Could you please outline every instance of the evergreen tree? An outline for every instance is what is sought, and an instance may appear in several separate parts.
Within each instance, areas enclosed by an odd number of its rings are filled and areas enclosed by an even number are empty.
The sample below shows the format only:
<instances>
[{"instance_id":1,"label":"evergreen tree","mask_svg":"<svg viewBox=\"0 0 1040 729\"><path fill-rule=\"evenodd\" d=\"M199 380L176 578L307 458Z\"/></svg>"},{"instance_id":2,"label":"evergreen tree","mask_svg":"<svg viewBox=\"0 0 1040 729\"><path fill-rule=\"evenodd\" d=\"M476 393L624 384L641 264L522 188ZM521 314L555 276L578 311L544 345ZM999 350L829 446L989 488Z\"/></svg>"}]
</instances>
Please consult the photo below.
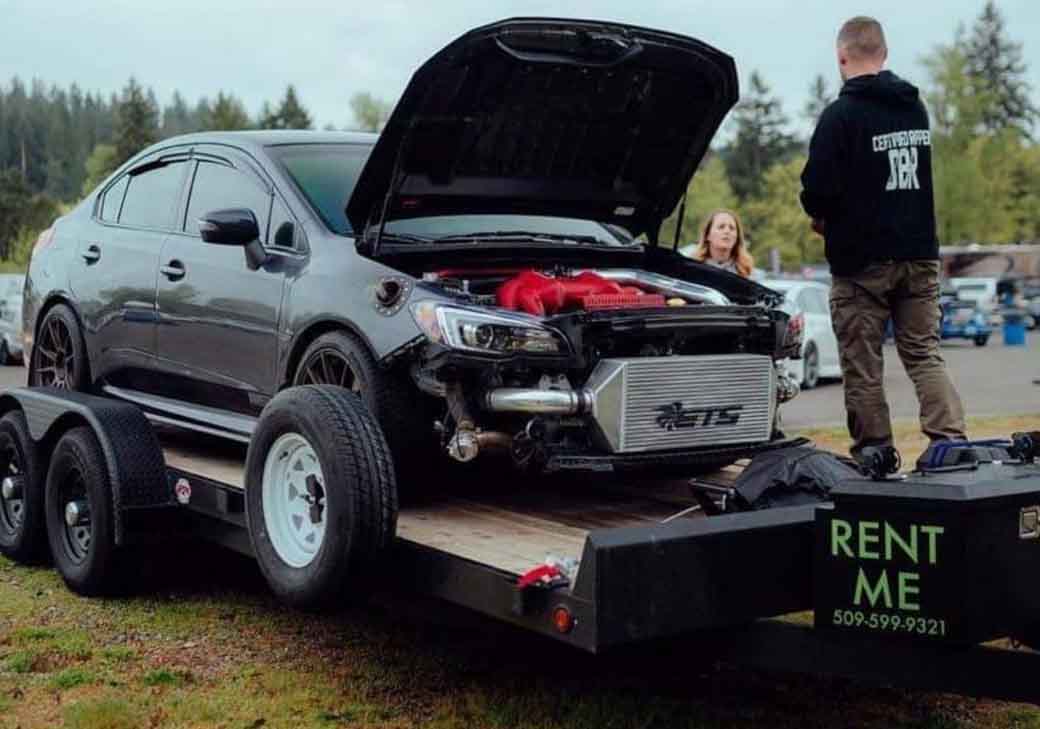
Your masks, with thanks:
<instances>
[{"instance_id":1,"label":"evergreen tree","mask_svg":"<svg viewBox=\"0 0 1040 729\"><path fill-rule=\"evenodd\" d=\"M1007 37L1004 20L993 0L988 1L975 23L965 52L969 77L976 94L984 94L990 97L983 111L981 120L986 130L992 133L1010 127L1028 133L1037 117L1038 111L1031 101L1029 86L1025 79L1027 68L1022 56L1022 44L1014 42Z\"/></svg>"},{"instance_id":2,"label":"evergreen tree","mask_svg":"<svg viewBox=\"0 0 1040 729\"><path fill-rule=\"evenodd\" d=\"M826 81L822 74L818 74L810 85L809 92L809 98L804 108L803 113L804 117L813 124L817 122L824 109L836 98L830 91Z\"/></svg>"},{"instance_id":3,"label":"evergreen tree","mask_svg":"<svg viewBox=\"0 0 1040 729\"><path fill-rule=\"evenodd\" d=\"M224 95L223 91L219 92L210 112L206 129L226 131L247 129L251 127L251 120L242 103L231 94Z\"/></svg>"},{"instance_id":4,"label":"evergreen tree","mask_svg":"<svg viewBox=\"0 0 1040 729\"><path fill-rule=\"evenodd\" d=\"M392 110L391 105L385 101L375 97L370 92L361 92L353 95L350 100L350 105L359 131L376 132L380 131L387 120Z\"/></svg>"},{"instance_id":5,"label":"evergreen tree","mask_svg":"<svg viewBox=\"0 0 1040 729\"><path fill-rule=\"evenodd\" d=\"M175 91L170 104L163 109L162 118L161 137L166 138L199 130L193 123L192 114L184 98L179 91Z\"/></svg>"},{"instance_id":6,"label":"evergreen tree","mask_svg":"<svg viewBox=\"0 0 1040 729\"><path fill-rule=\"evenodd\" d=\"M680 248L696 243L701 233L701 227L710 213L718 209L734 209L737 201L726 175L724 164L717 154L710 154L699 167L687 188L680 242ZM662 245L670 247L674 244L679 205L676 210L663 222L659 238Z\"/></svg>"},{"instance_id":7,"label":"evergreen tree","mask_svg":"<svg viewBox=\"0 0 1040 729\"><path fill-rule=\"evenodd\" d=\"M742 204L761 194L765 173L773 164L785 161L796 151L797 142L786 130L788 119L783 112L780 98L770 96L770 89L757 71L751 74L749 94L735 108L736 135L734 141L722 151L730 184Z\"/></svg>"},{"instance_id":8,"label":"evergreen tree","mask_svg":"<svg viewBox=\"0 0 1040 729\"><path fill-rule=\"evenodd\" d=\"M270 105L266 103L261 112L259 127L266 129L310 129L314 126L310 116L299 100L294 86L290 84L287 88L285 95L276 110L272 111Z\"/></svg>"},{"instance_id":9,"label":"evergreen tree","mask_svg":"<svg viewBox=\"0 0 1040 729\"><path fill-rule=\"evenodd\" d=\"M117 124L115 136L116 166L120 165L151 144L158 140L158 108L132 76L122 94L117 111Z\"/></svg>"}]
</instances>

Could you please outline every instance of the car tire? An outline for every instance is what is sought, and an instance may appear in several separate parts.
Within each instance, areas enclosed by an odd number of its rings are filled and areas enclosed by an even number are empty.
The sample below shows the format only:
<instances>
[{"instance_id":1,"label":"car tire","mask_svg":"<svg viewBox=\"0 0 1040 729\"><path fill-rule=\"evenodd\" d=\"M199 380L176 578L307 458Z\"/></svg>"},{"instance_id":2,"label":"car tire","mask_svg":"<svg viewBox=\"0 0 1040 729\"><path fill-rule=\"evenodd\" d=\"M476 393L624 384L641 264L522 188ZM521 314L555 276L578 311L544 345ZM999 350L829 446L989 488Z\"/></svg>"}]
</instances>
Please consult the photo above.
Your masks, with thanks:
<instances>
[{"instance_id":1,"label":"car tire","mask_svg":"<svg viewBox=\"0 0 1040 729\"><path fill-rule=\"evenodd\" d=\"M20 410L13 410L0 418L0 476L5 482L9 477L13 481L0 487L0 553L18 563L27 564L38 563L46 554L47 544L41 467L37 448L30 436L25 416Z\"/></svg>"},{"instance_id":2,"label":"car tire","mask_svg":"<svg viewBox=\"0 0 1040 729\"><path fill-rule=\"evenodd\" d=\"M111 484L103 452L96 436L89 426L78 426L67 431L58 441L52 453L45 486L46 531L55 566L69 588L78 594L92 596L114 593L119 585L120 577L117 561L118 550L115 541L115 518ZM81 512L80 522L69 524L71 504Z\"/></svg>"},{"instance_id":3,"label":"car tire","mask_svg":"<svg viewBox=\"0 0 1040 729\"><path fill-rule=\"evenodd\" d=\"M264 576L278 598L299 609L323 608L367 593L357 586L371 573L394 539L397 515L396 486L390 452L379 425L358 396L337 386L300 386L282 391L265 407L249 445L246 461L246 515L251 542Z\"/></svg>"},{"instance_id":4,"label":"car tire","mask_svg":"<svg viewBox=\"0 0 1040 729\"><path fill-rule=\"evenodd\" d=\"M807 345L803 360L803 376L802 387L807 390L816 387L819 381L819 355L818 350L815 344L811 342Z\"/></svg>"},{"instance_id":5,"label":"car tire","mask_svg":"<svg viewBox=\"0 0 1040 729\"><path fill-rule=\"evenodd\" d=\"M6 339L0 339L0 365L6 366L13 363L13 359L11 356L9 348Z\"/></svg>"},{"instance_id":6,"label":"car tire","mask_svg":"<svg viewBox=\"0 0 1040 729\"><path fill-rule=\"evenodd\" d=\"M80 325L73 311L66 304L58 304L48 310L39 326L33 348L29 381L30 386L51 386L61 389L83 391L88 389L90 381L87 352Z\"/></svg>"},{"instance_id":7,"label":"car tire","mask_svg":"<svg viewBox=\"0 0 1040 729\"><path fill-rule=\"evenodd\" d=\"M974 337L974 344L979 347L985 346L988 342L989 336L987 335L981 335Z\"/></svg>"},{"instance_id":8,"label":"car tire","mask_svg":"<svg viewBox=\"0 0 1040 729\"><path fill-rule=\"evenodd\" d=\"M368 348L356 335L343 331L334 331L319 336L305 350L293 379L293 385L322 384L336 385L357 393L379 424L393 454L399 492L404 493L414 492L408 486L429 472L431 464L441 459L433 431L434 414L428 403L411 380L402 374L380 367ZM333 365L327 376L321 377L321 368L314 365L324 353L347 363L353 373L344 381Z\"/></svg>"}]
</instances>

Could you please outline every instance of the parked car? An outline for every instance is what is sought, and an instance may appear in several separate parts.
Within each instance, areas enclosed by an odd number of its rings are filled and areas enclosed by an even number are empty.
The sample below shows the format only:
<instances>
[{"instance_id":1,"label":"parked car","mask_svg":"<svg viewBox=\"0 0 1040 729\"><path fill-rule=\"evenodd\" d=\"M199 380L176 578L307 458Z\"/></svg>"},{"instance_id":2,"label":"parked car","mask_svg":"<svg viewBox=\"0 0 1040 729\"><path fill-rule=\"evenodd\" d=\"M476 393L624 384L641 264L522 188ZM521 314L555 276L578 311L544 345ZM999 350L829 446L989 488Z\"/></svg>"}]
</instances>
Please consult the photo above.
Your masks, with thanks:
<instances>
[{"instance_id":1,"label":"parked car","mask_svg":"<svg viewBox=\"0 0 1040 729\"><path fill-rule=\"evenodd\" d=\"M942 315L940 326L940 333L941 339L963 338L972 340L978 346L986 346L992 331L992 327L989 322L989 317L977 301L943 297L941 304Z\"/></svg>"},{"instance_id":2,"label":"parked car","mask_svg":"<svg viewBox=\"0 0 1040 729\"><path fill-rule=\"evenodd\" d=\"M948 280L950 285L955 291L958 298L962 300L976 302L985 314L990 317L995 316L998 306L998 279L994 277L953 277Z\"/></svg>"},{"instance_id":3,"label":"parked car","mask_svg":"<svg viewBox=\"0 0 1040 729\"><path fill-rule=\"evenodd\" d=\"M814 388L821 378L842 378L837 341L834 333L829 304L829 286L815 281L792 279L769 279L762 282L766 286L783 294L793 307L796 315L803 318L804 332L801 358L789 361L787 368L792 377L806 389Z\"/></svg>"},{"instance_id":4,"label":"parked car","mask_svg":"<svg viewBox=\"0 0 1040 729\"><path fill-rule=\"evenodd\" d=\"M288 385L329 384L355 390L379 419L399 470L426 476L437 453L464 462L495 451L532 470L634 468L675 463L711 467L757 452L778 437L776 404L795 394L777 363L802 348L776 291L689 259L656 242L658 227L674 208L720 123L736 100L737 79L732 58L689 37L613 24L533 19L502 22L470 32L433 57L414 75L381 135L279 131L193 134L166 140L136 155L38 239L29 268L23 319L32 339L31 383L99 392L136 403L156 420L245 440L271 396Z\"/></svg>"},{"instance_id":5,"label":"parked car","mask_svg":"<svg viewBox=\"0 0 1040 729\"><path fill-rule=\"evenodd\" d=\"M25 278L24 274L0 274L0 365L6 365L21 360L23 347L22 338L22 299L24 282Z\"/></svg>"}]
</instances>

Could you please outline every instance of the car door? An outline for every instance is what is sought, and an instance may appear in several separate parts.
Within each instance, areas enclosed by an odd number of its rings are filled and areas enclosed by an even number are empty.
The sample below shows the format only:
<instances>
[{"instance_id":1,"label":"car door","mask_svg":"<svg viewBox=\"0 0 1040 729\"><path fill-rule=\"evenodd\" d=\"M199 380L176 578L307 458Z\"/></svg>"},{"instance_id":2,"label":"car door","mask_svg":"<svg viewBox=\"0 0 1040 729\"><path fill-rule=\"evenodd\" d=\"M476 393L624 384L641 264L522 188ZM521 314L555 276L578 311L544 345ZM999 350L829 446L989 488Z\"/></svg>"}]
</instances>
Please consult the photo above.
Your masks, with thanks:
<instances>
[{"instance_id":1,"label":"car door","mask_svg":"<svg viewBox=\"0 0 1040 729\"><path fill-rule=\"evenodd\" d=\"M146 375L154 356L156 315L155 308L155 287L160 252L174 221L175 210L179 207L189 165L186 152L147 159L109 184L100 197L92 220L78 244L77 256L70 274L70 287L79 305L87 336L88 354L94 379L121 386L135 387L132 381Z\"/></svg>"},{"instance_id":2,"label":"car door","mask_svg":"<svg viewBox=\"0 0 1040 729\"><path fill-rule=\"evenodd\" d=\"M179 400L246 413L257 413L276 388L277 333L285 275L285 258L275 254L256 270L250 267L243 247L205 243L199 235L198 218L218 209L243 208L253 211L266 246L274 189L245 156L225 151L219 154L196 152L187 199L178 230L168 238L162 251L157 288L158 322L156 348L158 367L167 374L165 395Z\"/></svg>"},{"instance_id":3,"label":"car door","mask_svg":"<svg viewBox=\"0 0 1040 729\"><path fill-rule=\"evenodd\" d=\"M828 291L820 287L811 287L810 291L813 300L814 308L818 315L820 323L818 339L821 358L821 365L824 369L832 371L840 367L839 353L837 341L830 312Z\"/></svg>"}]
</instances>

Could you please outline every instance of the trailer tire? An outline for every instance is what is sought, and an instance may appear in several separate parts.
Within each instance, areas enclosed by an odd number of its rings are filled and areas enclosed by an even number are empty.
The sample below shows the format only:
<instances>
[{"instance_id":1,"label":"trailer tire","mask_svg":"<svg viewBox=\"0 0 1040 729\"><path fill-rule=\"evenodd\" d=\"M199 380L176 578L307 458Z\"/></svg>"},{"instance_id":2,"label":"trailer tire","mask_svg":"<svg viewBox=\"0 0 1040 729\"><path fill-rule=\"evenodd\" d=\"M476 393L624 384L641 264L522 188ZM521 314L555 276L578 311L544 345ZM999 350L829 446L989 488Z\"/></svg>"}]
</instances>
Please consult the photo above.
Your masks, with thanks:
<instances>
[{"instance_id":1,"label":"trailer tire","mask_svg":"<svg viewBox=\"0 0 1040 729\"><path fill-rule=\"evenodd\" d=\"M394 470L389 448L376 420L358 396L343 388L311 385L290 388L278 394L264 409L249 446L246 461L246 513L251 541L263 574L278 598L300 609L321 609L366 593L358 588L391 545L396 530L397 498Z\"/></svg>"},{"instance_id":2,"label":"trailer tire","mask_svg":"<svg viewBox=\"0 0 1040 729\"><path fill-rule=\"evenodd\" d=\"M18 563L29 564L39 562L46 554L47 545L41 465L36 445L30 435L24 413L19 410L12 410L0 418L0 479L14 478L13 491L8 491L6 487L0 490L0 553Z\"/></svg>"},{"instance_id":3,"label":"trailer tire","mask_svg":"<svg viewBox=\"0 0 1040 729\"><path fill-rule=\"evenodd\" d=\"M115 517L111 484L104 454L93 430L88 426L79 426L69 430L59 438L53 450L46 479L45 494L46 530L55 566L69 588L78 594L90 596L109 594L115 591L119 575L115 537ZM71 525L68 520L73 518L72 508L80 512L80 521Z\"/></svg>"}]
</instances>

